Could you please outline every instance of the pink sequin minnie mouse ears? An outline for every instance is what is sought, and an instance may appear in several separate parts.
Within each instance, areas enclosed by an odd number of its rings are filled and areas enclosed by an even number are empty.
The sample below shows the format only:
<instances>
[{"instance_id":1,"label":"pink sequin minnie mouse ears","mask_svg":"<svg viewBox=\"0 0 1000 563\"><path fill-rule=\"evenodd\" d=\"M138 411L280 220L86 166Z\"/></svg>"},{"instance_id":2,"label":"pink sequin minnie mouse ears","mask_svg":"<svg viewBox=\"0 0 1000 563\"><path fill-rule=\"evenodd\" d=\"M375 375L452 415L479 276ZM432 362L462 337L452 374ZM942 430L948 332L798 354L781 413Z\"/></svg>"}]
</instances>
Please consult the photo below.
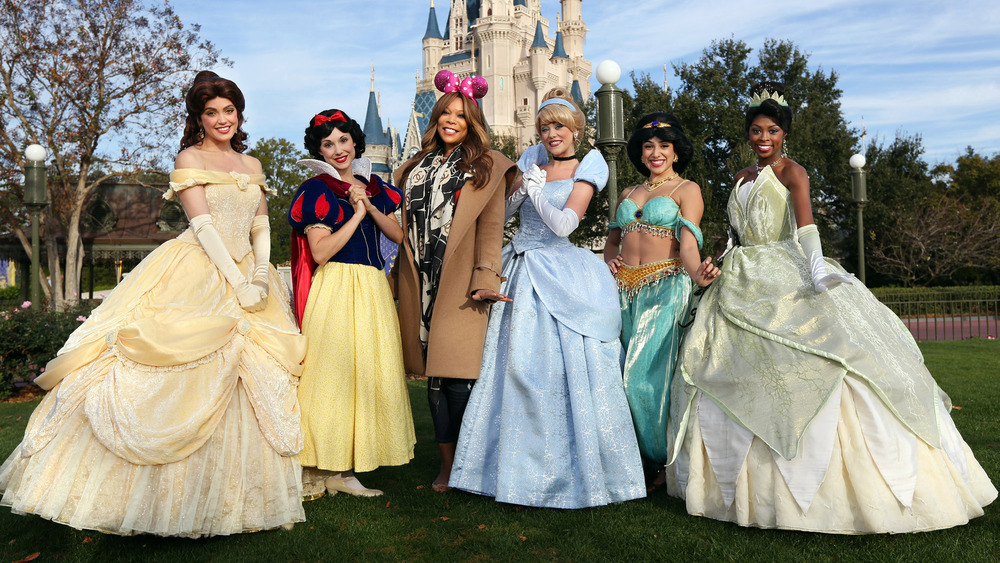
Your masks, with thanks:
<instances>
[{"instance_id":1,"label":"pink sequin minnie mouse ears","mask_svg":"<svg viewBox=\"0 0 1000 563\"><path fill-rule=\"evenodd\" d=\"M446 93L455 92L459 92L467 98L472 99L479 99L485 96L488 91L488 83L484 77L477 75L467 77L461 80L451 70L441 70L436 75L434 79L435 87L440 91Z\"/></svg>"}]
</instances>

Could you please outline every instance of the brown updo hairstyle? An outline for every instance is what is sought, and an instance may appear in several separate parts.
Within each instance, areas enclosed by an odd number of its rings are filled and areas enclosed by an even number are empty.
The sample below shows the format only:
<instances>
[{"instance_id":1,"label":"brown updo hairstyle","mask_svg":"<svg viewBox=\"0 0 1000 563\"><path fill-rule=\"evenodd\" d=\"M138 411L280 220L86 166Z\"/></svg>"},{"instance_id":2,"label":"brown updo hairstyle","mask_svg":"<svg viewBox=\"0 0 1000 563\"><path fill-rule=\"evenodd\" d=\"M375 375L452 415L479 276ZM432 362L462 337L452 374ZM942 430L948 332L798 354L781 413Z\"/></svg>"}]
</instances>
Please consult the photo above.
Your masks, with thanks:
<instances>
[{"instance_id":1,"label":"brown updo hairstyle","mask_svg":"<svg viewBox=\"0 0 1000 563\"><path fill-rule=\"evenodd\" d=\"M230 140L233 149L238 152L243 152L247 147L245 142L247 135L242 129L244 120L245 98L237 85L232 81L221 77L211 71L202 70L197 74L185 98L185 102L187 113L184 132L180 144L181 150L196 145L201 142L204 137L204 132L201 127L200 117L204 110L207 102L217 97L226 99L233 103L237 111L238 121L237 130Z\"/></svg>"},{"instance_id":2,"label":"brown updo hairstyle","mask_svg":"<svg viewBox=\"0 0 1000 563\"><path fill-rule=\"evenodd\" d=\"M542 125L555 122L568 127L576 134L584 130L586 122L584 113L579 108L570 95L564 88L557 87L550 90L543 98L542 102L555 98L561 99L570 103L574 109L569 108L561 104L553 103L542 108L537 112L535 123L536 131L540 136Z\"/></svg>"},{"instance_id":3,"label":"brown updo hairstyle","mask_svg":"<svg viewBox=\"0 0 1000 563\"><path fill-rule=\"evenodd\" d=\"M421 140L421 150L403 166L401 185L405 183L409 173L427 154L444 145L437 132L437 123L446 108L457 98L462 100L467 128L465 139L461 142L462 154L457 166L459 170L472 175L473 187L477 189L484 187L488 181L493 162L489 152L490 142L485 117L477 102L464 96L459 92L445 93L438 99L431 112L427 128Z\"/></svg>"}]
</instances>

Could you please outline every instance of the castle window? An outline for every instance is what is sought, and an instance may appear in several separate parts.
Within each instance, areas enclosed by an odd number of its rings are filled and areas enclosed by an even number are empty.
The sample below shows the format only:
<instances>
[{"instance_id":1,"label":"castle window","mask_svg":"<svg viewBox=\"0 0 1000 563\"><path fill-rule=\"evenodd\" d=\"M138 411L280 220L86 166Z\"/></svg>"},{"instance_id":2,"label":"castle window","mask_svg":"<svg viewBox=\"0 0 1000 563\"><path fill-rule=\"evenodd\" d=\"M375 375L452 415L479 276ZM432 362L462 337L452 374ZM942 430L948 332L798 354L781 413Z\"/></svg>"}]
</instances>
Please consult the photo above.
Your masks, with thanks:
<instances>
[{"instance_id":1,"label":"castle window","mask_svg":"<svg viewBox=\"0 0 1000 563\"><path fill-rule=\"evenodd\" d=\"M527 98L523 98L523 100L522 104L526 106L528 105L528 100Z\"/></svg>"}]
</instances>

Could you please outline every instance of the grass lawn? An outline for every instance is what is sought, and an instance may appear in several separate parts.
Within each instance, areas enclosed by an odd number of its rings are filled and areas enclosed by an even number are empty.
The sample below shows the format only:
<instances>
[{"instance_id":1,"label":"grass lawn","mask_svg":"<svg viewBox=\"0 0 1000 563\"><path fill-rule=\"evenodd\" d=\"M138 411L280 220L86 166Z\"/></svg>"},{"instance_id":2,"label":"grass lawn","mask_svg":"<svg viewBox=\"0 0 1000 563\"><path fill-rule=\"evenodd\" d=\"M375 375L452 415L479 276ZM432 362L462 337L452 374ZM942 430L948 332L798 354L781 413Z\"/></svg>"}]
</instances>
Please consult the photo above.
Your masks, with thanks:
<instances>
[{"instance_id":1,"label":"grass lawn","mask_svg":"<svg viewBox=\"0 0 1000 563\"><path fill-rule=\"evenodd\" d=\"M40 552L38 561L63 560L219 561L466 560L487 561L556 560L587 561L610 560L657 560L960 561L1000 561L1000 501L988 507L984 516L951 530L916 534L864 536L837 536L809 533L751 529L687 515L683 502L658 491L649 498L601 508L572 511L515 507L465 493L434 494L429 485L438 470L423 382L413 382L410 389L418 436L415 460L405 467L381 469L361 477L366 485L386 490L386 496L367 500L340 494L306 503L307 521L288 532L276 531L194 540L142 536L122 537L80 531L35 517L14 515L0 507L0 561L18 561ZM1000 341L968 341L921 343L928 366L958 408L952 412L956 425L995 484L1000 483ZM0 405L0 459L5 458L21 438L26 421L37 402Z\"/></svg>"}]
</instances>

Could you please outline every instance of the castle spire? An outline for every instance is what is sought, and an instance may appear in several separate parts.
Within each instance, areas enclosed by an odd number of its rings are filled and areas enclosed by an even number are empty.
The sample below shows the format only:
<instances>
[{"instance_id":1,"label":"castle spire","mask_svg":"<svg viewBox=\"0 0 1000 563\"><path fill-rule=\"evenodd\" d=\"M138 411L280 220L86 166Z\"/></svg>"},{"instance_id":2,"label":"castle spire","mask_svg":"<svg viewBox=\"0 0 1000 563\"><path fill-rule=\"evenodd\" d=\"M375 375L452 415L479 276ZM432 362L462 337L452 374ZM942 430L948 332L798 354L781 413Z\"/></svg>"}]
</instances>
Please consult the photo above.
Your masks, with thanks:
<instances>
[{"instance_id":1,"label":"castle spire","mask_svg":"<svg viewBox=\"0 0 1000 563\"><path fill-rule=\"evenodd\" d=\"M558 31L556 35L552 58L569 58L565 50L563 42L562 32Z\"/></svg>"},{"instance_id":2,"label":"castle spire","mask_svg":"<svg viewBox=\"0 0 1000 563\"><path fill-rule=\"evenodd\" d=\"M423 39L433 38L438 39L442 38L438 23L434 4L434 0L431 0L426 30Z\"/></svg>"},{"instance_id":3,"label":"castle spire","mask_svg":"<svg viewBox=\"0 0 1000 563\"><path fill-rule=\"evenodd\" d=\"M547 43L546 43L542 26L540 19L536 24L534 39L530 49L539 48L537 47L547 48Z\"/></svg>"},{"instance_id":4,"label":"castle spire","mask_svg":"<svg viewBox=\"0 0 1000 563\"><path fill-rule=\"evenodd\" d=\"M365 137L365 141L367 145L387 145L385 134L383 130L380 116L378 100L374 88L374 63L372 66L372 83L363 130Z\"/></svg>"}]
</instances>

